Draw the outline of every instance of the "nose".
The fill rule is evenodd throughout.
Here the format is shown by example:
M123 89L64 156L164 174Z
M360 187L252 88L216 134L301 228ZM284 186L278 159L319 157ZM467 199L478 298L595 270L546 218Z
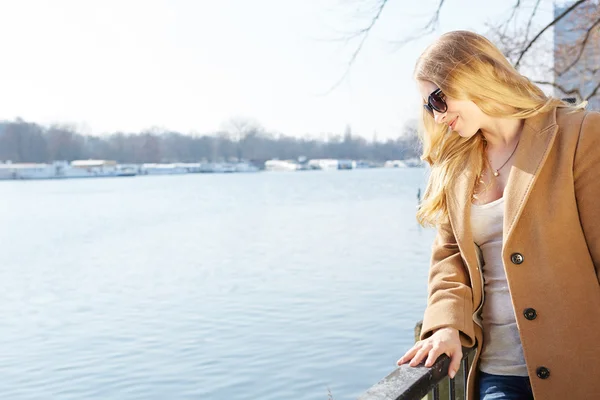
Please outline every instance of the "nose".
M434 119L436 123L440 124L444 122L445 122L447 113L446 112L442 113L440 113L434 110Z

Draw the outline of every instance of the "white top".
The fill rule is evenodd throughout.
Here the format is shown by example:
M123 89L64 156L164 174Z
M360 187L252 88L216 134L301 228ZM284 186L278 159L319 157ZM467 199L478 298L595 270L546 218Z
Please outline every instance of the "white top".
M528 376L513 306L506 277L504 265L502 258L504 203L505 199L501 198L492 202L482 205L471 205L471 224L474 241L481 249L484 261L483 273L484 283L484 302L481 314L484 334L483 347L480 359L480 370L486 373L498 375Z

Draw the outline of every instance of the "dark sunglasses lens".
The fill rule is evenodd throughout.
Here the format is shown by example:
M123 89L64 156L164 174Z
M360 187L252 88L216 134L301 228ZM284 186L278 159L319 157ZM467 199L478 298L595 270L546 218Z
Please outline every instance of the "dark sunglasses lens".
M447 106L444 100L440 95L436 94L431 94L429 98L429 102L430 102L432 108L438 112L443 113L447 111Z
M433 111L431 107L430 108L429 104L425 104L424 107L427 112L431 115L433 116Z

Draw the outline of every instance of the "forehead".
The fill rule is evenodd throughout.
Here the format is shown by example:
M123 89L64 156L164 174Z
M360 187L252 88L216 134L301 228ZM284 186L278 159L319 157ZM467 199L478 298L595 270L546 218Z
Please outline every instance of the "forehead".
M429 95L430 94L437 89L438 89L438 86L430 81L418 80L417 82L420 94L423 99L427 99Z

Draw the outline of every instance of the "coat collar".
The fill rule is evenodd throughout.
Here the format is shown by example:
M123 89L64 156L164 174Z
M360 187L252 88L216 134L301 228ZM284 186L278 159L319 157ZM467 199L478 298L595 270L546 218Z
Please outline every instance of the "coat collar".
M525 122L520 142L514 156L515 160L510 170L508 181L504 191L505 209L503 232L503 242L507 243L527 201L538 174L546 159L554 141L558 127L556 121L556 108L551 111L528 118ZM474 173L467 171L460 175L454 189L448 193L448 212L458 245L465 260L471 266L477 265L478 261L473 239L470 220L471 202L470 186L475 178Z

